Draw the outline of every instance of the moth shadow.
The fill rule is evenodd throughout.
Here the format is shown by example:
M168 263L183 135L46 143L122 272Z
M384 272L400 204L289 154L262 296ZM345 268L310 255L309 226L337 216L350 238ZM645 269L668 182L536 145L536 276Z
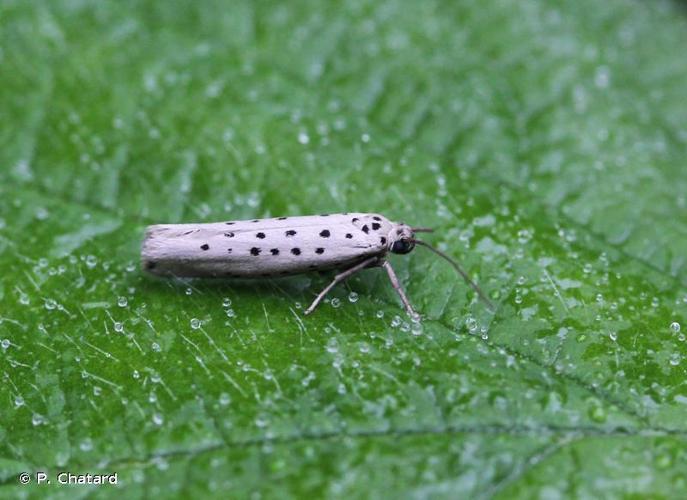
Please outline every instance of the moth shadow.
M162 299L171 299L181 294L190 295L201 294L218 295L239 295L244 298L249 299L287 297L307 301L311 300L335 278L337 270L329 270L288 276L247 279L237 278L196 278L160 277L143 274L140 285L150 292L156 293ZM368 271L353 277L339 284L332 290L331 295L335 295L342 290L358 289L363 293L368 292L376 286L378 279L377 273Z

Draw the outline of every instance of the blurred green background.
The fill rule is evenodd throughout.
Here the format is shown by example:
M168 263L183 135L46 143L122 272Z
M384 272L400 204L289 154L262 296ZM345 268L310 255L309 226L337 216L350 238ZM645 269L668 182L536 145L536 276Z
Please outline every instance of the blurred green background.
M687 174L687 9L679 2L560 0L282 2L3 0L0 11L0 497L205 497L542 498L674 498L687 489ZM207 221L340 211L377 211L393 219L437 228L430 240L460 261L499 306L492 314L446 265L422 250L392 260L413 303L427 317L421 325L409 322L381 270L371 270L340 287L314 316L303 318L302 309L328 280L318 275L255 283L155 280L139 272L138 257L143 228L149 223ZM119 474L118 487L59 487L53 476L60 471ZM18 474L43 470L52 475L53 485L19 485Z

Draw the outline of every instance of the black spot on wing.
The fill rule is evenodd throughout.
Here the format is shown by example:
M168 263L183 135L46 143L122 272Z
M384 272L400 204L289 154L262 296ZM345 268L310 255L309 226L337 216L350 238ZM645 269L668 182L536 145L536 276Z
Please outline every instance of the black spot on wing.
M279 249L275 248L272 248L270 251L271 254L274 255L278 255L279 253Z
M265 237L265 233L261 232L257 232L259 233L256 233L256 238L260 239L264 239Z
M367 225L363 225L362 230L364 233L368 234L369 232L369 227Z
M257 247L252 247L250 251L251 255L256 256L260 255L261 249Z
M209 250L210 246L206 243L200 246L201 250L205 251Z
M298 248L292 248L291 251L292 254L295 255L299 255L301 254L301 250Z
M328 229L324 229L318 234L322 237L325 238L329 238L331 234L329 230Z
M350 233L346 233L345 238L350 239L354 238L352 237L354 236Z
M379 223L375 222L371 224L372 229L375 230L375 231L380 229L381 227L381 225Z
M323 254L325 250L324 248L320 247L318 248L316 248L315 253L318 254Z
M285 230L285 235L288 237L296 235L298 233L294 230L287 230L286 232Z

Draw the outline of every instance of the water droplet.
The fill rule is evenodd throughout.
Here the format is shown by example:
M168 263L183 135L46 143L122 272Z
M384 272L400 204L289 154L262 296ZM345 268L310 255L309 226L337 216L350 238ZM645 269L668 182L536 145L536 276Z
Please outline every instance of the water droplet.
M616 340L617 342L617 332L613 331L609 333L609 335L610 339L615 342Z
M47 219L49 216L49 212L46 208L42 207L38 207L35 211L35 215L36 219L41 220L41 221Z
M93 389L93 393L95 397L100 396L102 392L102 388L98 386L94 386Z
M359 295L355 292L350 292L348 298L348 300L352 303L354 303L358 301L359 297Z
M340 307L341 303L340 299L339 299L335 297L331 299L330 303L333 308L337 308Z
M586 274L590 274L592 272L593 268L592 264L588 263L586 264L585 264L583 268L583 272Z
M672 322L670 326L671 330L675 333L679 333L681 329L681 327L680 323L676 322Z
M22 396L16 396L14 400L15 409L16 408L18 408L24 405L25 402Z
M97 264L97 258L93 255L88 255L85 260L87 267L91 269L95 267Z
M185 290L185 294L188 296L192 295L193 291L192 288L188 287Z
M11 343L9 339L3 339L0 343L0 348L1 346L3 350L7 350L10 347Z
M420 336L423 332L423 328L421 323L413 321L412 325L411 326L411 331L412 335L416 336Z
M84 438L86 439L82 440L79 446L80 449L85 452L91 451L93 448L93 443L91 439L89 438Z
M669 362L672 366L676 366L680 364L681 360L681 355L678 353L672 353L670 357L669 358Z
M200 328L202 323L201 322L200 320L196 318L192 318L190 321L190 325L193 330L198 329Z
M517 281L517 284L522 286L523 285L526 283L526 279L525 276L520 276Z
M310 141L309 135L306 132L302 131L298 133L298 141L299 143L304 145L309 143Z
M122 296L120 296L119 298L118 296L117 302L118 306L123 308L127 306L128 305L128 301L126 297Z
M600 423L605 421L607 417L605 410L600 406L596 406L596 405L591 409L590 414L590 416L593 421L598 422Z
M149 394L148 401L152 404L153 404L158 401L156 400L158 399L156 393L152 392Z
M401 316L395 315L391 322L391 326L395 328L396 328L400 325L402 321L400 317Z
M226 308L230 307L232 304L232 300L229 298L224 298L222 304L223 307Z
M363 143L368 143L370 140L370 135L366 133L364 133L361 135L361 139Z
M115 322L113 326L114 330L118 333L122 333L124 329L123 324L120 322Z
M384 311L380 310L379 309L376 313L376 317L380 319L382 319L384 316Z
M603 89L608 87L610 83L610 69L606 66L599 66L595 72L594 78L594 82L597 88Z
M140 377L140 372L139 374L138 370L134 370L133 373L133 378L135 379L139 379Z
M526 243L530 240L532 236L531 232L526 229L520 229L517 234L518 238L518 242L521 244L525 244Z
M160 346L157 342L153 342L151 346L152 350L155 352L159 352L161 351L161 347Z
M326 346L326 350L330 353L337 353L339 349L338 341L334 338L332 338L327 342Z
M478 324L476 320L472 316L468 316L465 320L465 325L470 333L474 333L478 328Z
M164 417L159 413L155 413L152 418L154 424L158 426L161 426L164 422Z
M32 416L32 423L34 426L38 426L43 424L45 423L45 419L42 415L38 413L34 413Z
M365 354L370 352L370 345L364 342L360 344L359 349L360 352Z
M47 310L54 310L57 306L57 304L55 300L51 299L45 299L44 306Z
M221 393L219 398L219 402L221 406L227 406L231 402L231 398L228 393L222 392L224 393Z

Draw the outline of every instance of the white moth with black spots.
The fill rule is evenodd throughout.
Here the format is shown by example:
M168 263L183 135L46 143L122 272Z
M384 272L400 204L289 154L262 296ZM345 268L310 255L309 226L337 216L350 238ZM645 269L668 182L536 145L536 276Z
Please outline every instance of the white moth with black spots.
M184 277L255 278L285 276L313 271L340 270L333 280L314 300L304 313L310 314L334 286L362 269L379 266L384 268L407 311L413 317L417 316L400 285L392 267L386 259L388 253L407 254L418 244L426 247L449 261L487 303L492 305L478 287L455 262L442 252L415 237L415 233L432 231L394 222L378 214L358 213L345 213L194 224L168 224L152 225L147 228L142 248L142 265L145 270L156 275Z

